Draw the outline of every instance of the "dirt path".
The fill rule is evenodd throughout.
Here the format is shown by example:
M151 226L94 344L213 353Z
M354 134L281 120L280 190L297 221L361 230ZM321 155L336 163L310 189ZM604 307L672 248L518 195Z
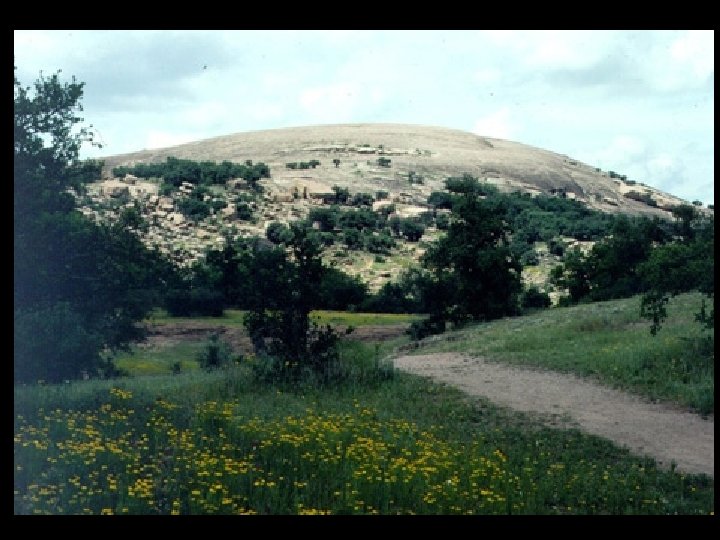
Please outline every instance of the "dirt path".
M149 348L170 345L180 342L195 342L207 340L214 332L222 339L228 342L236 354L249 354L253 352L253 346L248 334L242 325L226 325L193 321L179 321L168 323L147 323L148 336L143 345ZM404 324L361 326L354 329L348 339L372 343L397 337L403 335L409 324ZM342 333L346 328L339 324L335 329Z
M570 419L579 429L611 440L637 454L649 455L666 467L674 460L678 469L688 473L704 473L714 477L714 421L662 404L650 403L638 397L605 387L576 376L527 368L521 368L485 361L480 358L454 353L439 353L416 356L402 356L394 360L396 368L444 382L455 386L471 395L484 397L499 405L525 412Z

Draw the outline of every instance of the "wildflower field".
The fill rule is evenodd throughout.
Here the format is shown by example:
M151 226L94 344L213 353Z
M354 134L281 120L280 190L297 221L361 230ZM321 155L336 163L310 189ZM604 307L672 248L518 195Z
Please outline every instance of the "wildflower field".
M453 389L399 373L325 389L305 384L295 388L257 383L246 365L225 370L102 381L89 381L42 387L15 387L14 502L15 514L623 514L710 514L714 508L713 479L659 470L651 460L634 457L601 439L573 431L549 429L483 402L470 402ZM356 344L348 361L373 352Z

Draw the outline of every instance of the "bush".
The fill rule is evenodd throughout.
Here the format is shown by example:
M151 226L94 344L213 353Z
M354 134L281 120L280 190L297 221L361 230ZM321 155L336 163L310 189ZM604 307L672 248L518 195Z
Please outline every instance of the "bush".
M548 294L539 290L536 286L531 286L523 293L521 300L521 304L524 309L539 308L547 308L552 304Z
M241 220L246 221L253 221L253 214L252 210L248 204L244 203L239 203L236 208L236 217Z
M207 203L197 198L189 197L191 198L181 199L178 203L178 208L184 216L195 221L199 221L209 216L211 212L211 206Z
M439 320L432 317L419 321L414 321L410 326L407 332L411 339L416 341L432 335L439 334L445 332L446 324L444 320Z
M535 250L531 248L523 253L520 258L520 263L523 267L528 266L535 266L539 264L539 259Z
M41 380L48 382L62 382L63 380L79 378L83 371L93 376L105 365L98 353L102 344L102 337L87 329L86 320L67 303L62 302L38 309L16 311L14 319L14 377L16 382L32 383Z
M565 248L564 243L560 240L554 238L548 241L548 250L550 254L555 255L560 257L564 256Z
M227 366L232 361L231 349L230 345L226 342L220 339L218 334L212 334L205 344L203 349L199 352L196 358L201 367L206 370L211 370L221 368Z
M269 224L266 230L266 236L268 240L275 244L287 243L292 240L292 235L289 228L285 224L278 222L273 222Z

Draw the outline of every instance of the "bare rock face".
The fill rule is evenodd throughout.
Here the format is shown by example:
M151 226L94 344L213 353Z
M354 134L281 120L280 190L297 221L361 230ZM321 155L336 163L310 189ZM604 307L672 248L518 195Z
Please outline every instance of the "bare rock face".
M445 190L445 179L468 174L492 184L504 192L520 191L535 196L542 194L573 199L604 212L669 217L671 206L687 202L611 172L606 172L566 156L518 143L445 128L395 124L351 124L302 127L240 133L167 148L106 157L103 181L91 185L97 207L80 208L98 221L119 219L118 197L132 196L149 228L139 233L144 241L185 267L202 258L207 250L222 247L225 235L233 237L264 236L268 225L275 221L286 223L307 217L312 208L336 202L333 187L346 188L351 196L364 192L374 199L373 211L392 205L392 216L413 217L432 209L426 202L432 192ZM179 212L181 200L191 194L195 186L184 181L170 197L159 194L159 182L126 177L122 180L110 178L113 167L162 162L171 157L201 161L265 162L270 168L271 178L259 180L264 193L244 203L238 196L248 194L250 187L244 179L230 179L225 186L213 186L213 194L203 198L225 204L198 221ZM330 247L324 254L325 261L363 279L374 292L422 255L424 248L398 239L398 245L387 258ZM544 284L557 258L538 249L541 264L524 269L523 278L527 283ZM427 229L422 241L433 242L443 233L435 228Z
M607 212L667 216L667 208L685 201L650 187L632 182L560 154L515 142L445 128L396 124L345 124L339 125L313 126L239 133L162 149L148 150L105 158L107 175L113 167L140 163L161 162L170 156L187 159L243 162L248 159L265 163L270 167L272 178L261 182L275 194L277 203L291 203L293 193L307 193L311 199L332 191L332 185L348 187L351 192L375 193L384 189L407 203L424 203L430 192L443 189L446 177L468 174L497 185L502 191L518 191L553 194L578 200L592 208ZM312 161L319 160L320 166L307 169L288 168L288 164Z

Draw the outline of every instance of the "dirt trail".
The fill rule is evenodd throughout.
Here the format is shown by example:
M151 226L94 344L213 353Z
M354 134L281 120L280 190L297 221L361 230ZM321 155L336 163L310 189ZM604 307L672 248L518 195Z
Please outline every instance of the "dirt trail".
M601 386L577 376L528 368L520 368L486 361L480 358L454 353L439 353L415 356L403 356L393 360L397 368L453 385L471 395L484 397L499 405L525 412L570 419L579 429L611 440L637 454L649 455L668 468L673 460L677 465L677 469L689 473L704 473L714 477L714 421L664 404L651 403L636 396Z

